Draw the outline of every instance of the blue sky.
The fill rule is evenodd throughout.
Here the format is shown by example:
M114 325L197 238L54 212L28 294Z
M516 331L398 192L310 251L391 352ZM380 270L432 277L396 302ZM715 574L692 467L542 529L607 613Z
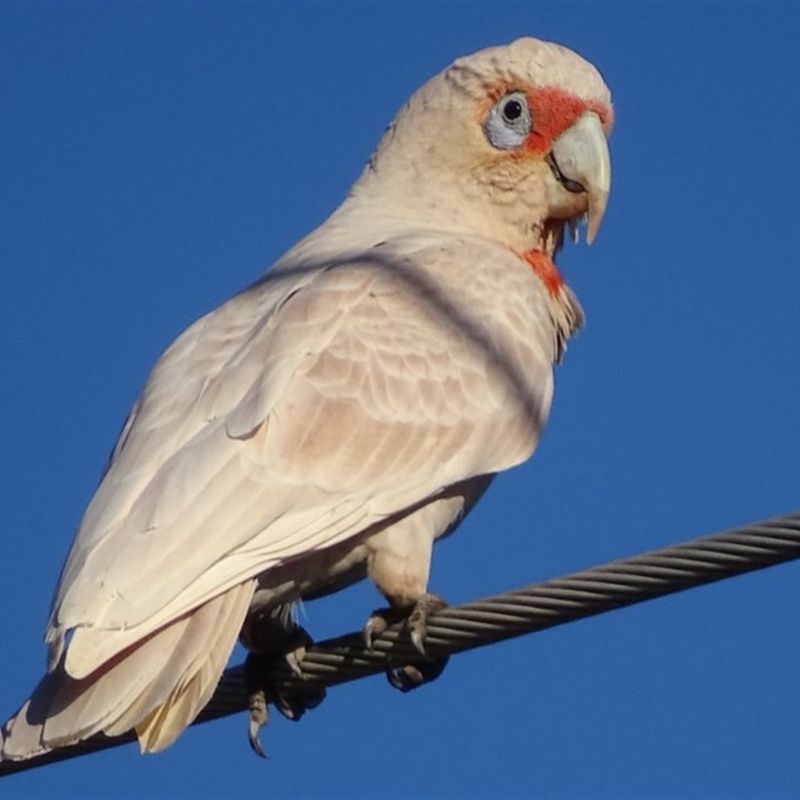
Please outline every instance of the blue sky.
M2 503L0 714L4 719L27 696L44 667L42 636L52 591L71 539L121 424L156 357L190 322L243 287L337 206L391 117L417 87L457 56L528 34L564 43L596 63L612 88L618 120L611 142L614 176L611 204L596 245L566 248L559 264L586 308L588 323L559 368L552 418L535 459L501 478L457 534L436 550L432 588L456 603L800 508L799 228L798 222L800 98L800 3L311 3L286 4L0 3L0 499ZM193 729L161 756L142 758L132 746L9 778L0 788L5 797L683 797L786 796L800 793L800 636L797 619L799 565L788 565L459 656L438 683L402 697L378 677L332 690L325 704L296 725L279 719L266 731L267 764L249 753L242 716ZM366 584L307 607L307 625L319 639L358 628L379 599Z

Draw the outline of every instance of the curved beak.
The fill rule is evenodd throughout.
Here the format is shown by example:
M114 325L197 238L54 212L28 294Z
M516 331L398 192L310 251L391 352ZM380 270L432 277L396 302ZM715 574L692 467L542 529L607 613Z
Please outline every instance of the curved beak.
M611 177L610 156L606 138L599 116L593 112L585 112L575 124L561 135L553 144L548 160L555 177L561 187L573 195L585 193L588 200L588 218L587 241L590 245L595 239L605 212L610 191ZM557 209L560 204L557 199L552 205Z

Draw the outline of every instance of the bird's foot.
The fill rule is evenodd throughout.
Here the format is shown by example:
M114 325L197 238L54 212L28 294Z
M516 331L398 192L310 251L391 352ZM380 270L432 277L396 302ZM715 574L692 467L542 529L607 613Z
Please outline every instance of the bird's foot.
M387 678L392 686L406 693L439 677L447 664L448 658L432 659L425 650L424 643L427 633L427 625L429 617L446 607L447 603L439 595L425 593L411 609L394 607L375 610L367 621L363 631L366 647L371 650L374 639L379 636L391 625L404 620L413 644L425 661L387 670Z
M260 731L269 722L269 711L268 707L271 702L285 718L298 722L306 711L317 707L324 699L326 694L325 689L316 689L302 693L284 694L273 684L269 677L270 668L277 659L283 661L296 676L303 678L302 661L305 656L307 648L313 641L306 631L298 626L296 632L287 638L283 652L279 654L272 653L266 654L252 652L248 654L245 663L245 682L248 695L248 707L250 714L248 729L248 738L251 747L257 755L266 758L260 739Z
M417 602L407 620L407 624L412 642L420 654L427 659L428 655L425 650L424 641L427 636L429 617L447 607L446 601L438 595L426 592Z
M448 662L448 656L416 664L410 664L397 668L393 667L386 670L387 679L392 686L404 693L411 691L438 678L444 670Z
M364 644L368 650L373 651L373 640L378 637L394 624L398 623L407 618L408 614L407 609L388 607L374 610L368 619L363 629Z

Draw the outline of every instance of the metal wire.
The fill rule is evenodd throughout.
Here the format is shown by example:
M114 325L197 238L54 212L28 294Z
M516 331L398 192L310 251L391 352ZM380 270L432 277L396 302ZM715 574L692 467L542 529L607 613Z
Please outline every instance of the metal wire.
M438 658L491 644L727 578L800 558L800 511L752 525L644 554L463 605L448 607L430 618L424 647L431 657ZM310 646L301 664L302 676L294 674L286 664L276 660L268 676L279 691L288 695L355 680L421 660L402 625L392 627L375 640L372 651L365 649L361 633L353 633ZM248 705L242 665L226 670L211 701L196 720L195 724L246 710ZM21 762L0 762L0 777L133 741L135 737L130 734L115 739L99 735L76 745Z

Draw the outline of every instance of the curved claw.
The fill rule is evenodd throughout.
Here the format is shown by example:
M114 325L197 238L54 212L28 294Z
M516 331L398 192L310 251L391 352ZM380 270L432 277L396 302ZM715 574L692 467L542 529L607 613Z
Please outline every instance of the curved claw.
M306 647L305 643L293 650L284 654L284 658L286 663L294 675L302 679L304 677L302 669L300 665L306 654Z
M365 624L362 632L365 646L367 650L372 651L374 639L384 633L391 624L397 620L389 618L393 615L393 609L376 609L370 616Z
M405 620L412 642L417 650L423 657L427 658L424 643L427 633L427 622L429 617L447 607L447 603L440 596L430 593L425 593L417 601L413 607L396 607L382 608L374 610L367 621L362 631L366 648L372 651L374 639L382 634L392 625L401 621Z
M313 640L303 629L298 627L294 634L286 637L282 643L286 650L281 654L277 649L265 654L254 652L249 653L245 662L244 676L248 693L250 717L248 727L248 738L250 746L257 755L264 758L268 757L263 748L260 739L260 731L269 721L268 703L272 703L283 716L293 721L299 721L306 711L317 707L326 696L325 689L312 689L296 694L285 696L272 685L268 675L269 665L277 659L282 659L296 676L303 678L302 663L307 647Z
M252 750L261 758L267 759L268 757L262 746L260 738L260 731L269 721L268 705L263 690L258 690L251 693L249 699L249 706L250 716L248 728L248 739Z
M412 642L419 653L427 659L429 658L424 646L424 641L427 635L427 624L430 617L448 606L445 600L437 594L426 593L417 601L412 612L408 618L408 626Z
M386 673L387 679L391 685L404 693L411 691L435 680L441 675L449 661L447 657L442 659L430 660L422 664L413 664L400 668L389 669Z

